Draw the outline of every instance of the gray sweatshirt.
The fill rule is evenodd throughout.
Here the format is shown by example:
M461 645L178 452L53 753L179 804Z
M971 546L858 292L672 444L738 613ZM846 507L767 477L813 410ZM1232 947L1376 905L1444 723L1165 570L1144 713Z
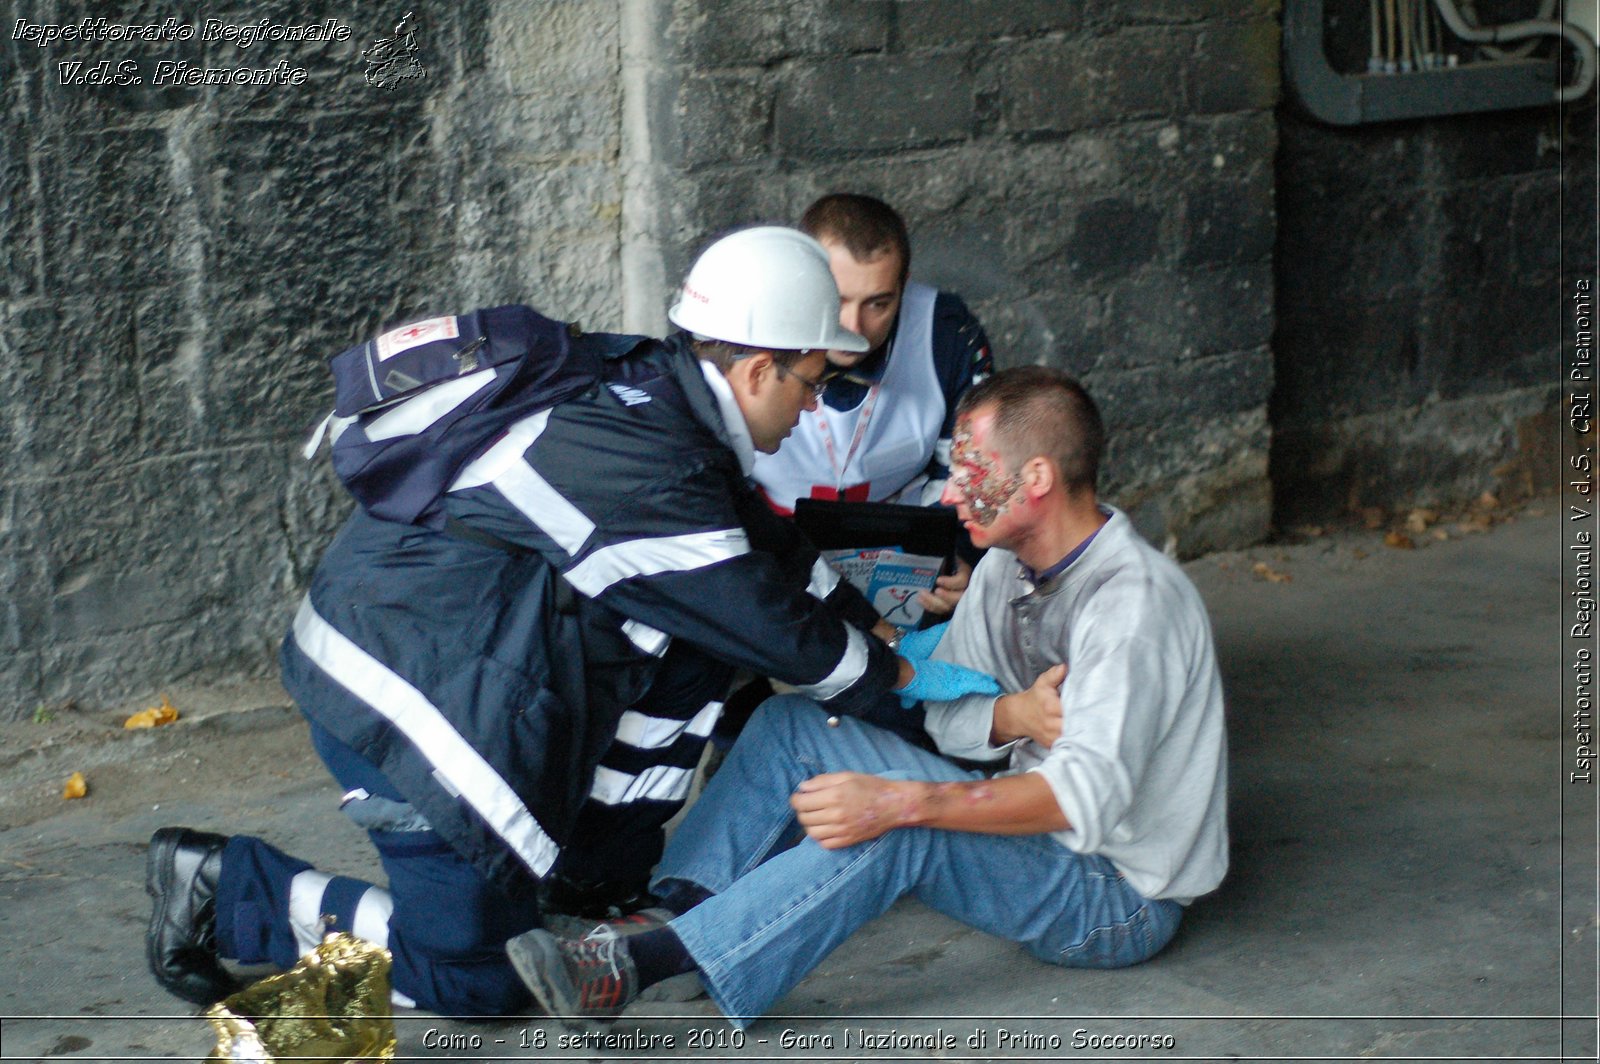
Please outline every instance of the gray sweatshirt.
M1071 827L1052 836L1074 852L1103 855L1148 899L1168 898L1184 904L1218 886L1227 868L1226 755L1222 694L1208 617L1197 591L1179 567L1140 538L1122 512L1102 506L1112 516L1086 549L1062 574L1036 590L1013 553L994 548L979 563L947 633L932 656L992 673L1008 693L1028 688L1048 667L1065 662L1069 672L1061 689L1063 732L1049 749L1027 739L996 748L989 743L995 699L979 695L927 706L926 728L945 754L980 761L1010 757L1009 773L1037 772L1047 781Z

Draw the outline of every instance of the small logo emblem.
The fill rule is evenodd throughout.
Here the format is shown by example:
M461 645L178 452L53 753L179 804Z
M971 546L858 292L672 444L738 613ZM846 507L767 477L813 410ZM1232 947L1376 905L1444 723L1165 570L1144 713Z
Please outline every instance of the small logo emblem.
M652 398L650 394L639 389L624 385L616 384L607 385L627 407L650 402Z
M418 58L418 44L412 12L407 12L396 25L392 37L375 39L372 45L362 52L362 59L367 65L365 76L368 83L375 86L392 88L404 81L427 76L427 71Z

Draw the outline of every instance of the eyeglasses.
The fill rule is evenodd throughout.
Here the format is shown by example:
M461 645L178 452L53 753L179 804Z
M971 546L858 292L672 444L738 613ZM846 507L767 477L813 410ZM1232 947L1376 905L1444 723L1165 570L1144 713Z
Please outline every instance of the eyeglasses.
M781 376L792 376L799 380L808 390L813 398L820 401L826 392L830 381L826 379L811 379L786 366L775 358L771 361ZM767 352L753 350L736 354L732 360L736 361L763 353L772 354ZM802 357L811 353L811 349L803 349L799 352Z
M788 367L784 366L781 362L773 361L781 375L793 376L805 386L815 400L820 401L826 392L829 382L824 379L813 380Z

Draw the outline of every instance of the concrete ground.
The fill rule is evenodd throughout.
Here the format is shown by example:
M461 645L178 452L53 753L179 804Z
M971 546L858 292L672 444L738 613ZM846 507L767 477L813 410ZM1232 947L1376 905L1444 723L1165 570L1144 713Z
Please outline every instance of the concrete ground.
M1379 533L1350 532L1199 560L1187 566L1211 608L1229 687L1233 868L1222 890L1194 904L1174 945L1145 966L1109 973L1051 969L1006 945L905 901L846 945L740 1041L707 1002L637 1007L612 1031L650 1049L559 1045L560 1028L539 1019L473 1026L414 1013L396 1017L403 1059L912 1059L1595 1059L1595 790L1564 784L1569 742L1561 702L1561 520L1547 501L1480 535L1445 526L1448 541L1419 535L1419 550L1386 548ZM267 695L234 695L231 713L196 704L180 724L136 735L84 714L8 729L0 766L8 782L0 807L0 954L0 1055L6 1060L202 1058L213 1041L205 1021L157 988L143 967L143 852L150 831L166 823L262 834L335 871L365 875L375 866L361 835L334 810L336 794L315 764L294 717ZM76 767L89 778L89 798L63 803L59 782Z

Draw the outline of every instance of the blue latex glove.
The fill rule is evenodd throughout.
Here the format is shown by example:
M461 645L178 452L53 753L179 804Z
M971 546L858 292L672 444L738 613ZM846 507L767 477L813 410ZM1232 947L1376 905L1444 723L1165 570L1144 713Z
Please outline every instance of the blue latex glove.
M922 630L908 632L900 641L898 652L901 656L914 662L924 661L929 658L944 635L950 622L945 622L938 625Z
M924 659L913 661L915 674L910 683L895 692L904 708L910 709L921 701L949 701L968 694L1001 695L1001 687L992 676L949 662Z

